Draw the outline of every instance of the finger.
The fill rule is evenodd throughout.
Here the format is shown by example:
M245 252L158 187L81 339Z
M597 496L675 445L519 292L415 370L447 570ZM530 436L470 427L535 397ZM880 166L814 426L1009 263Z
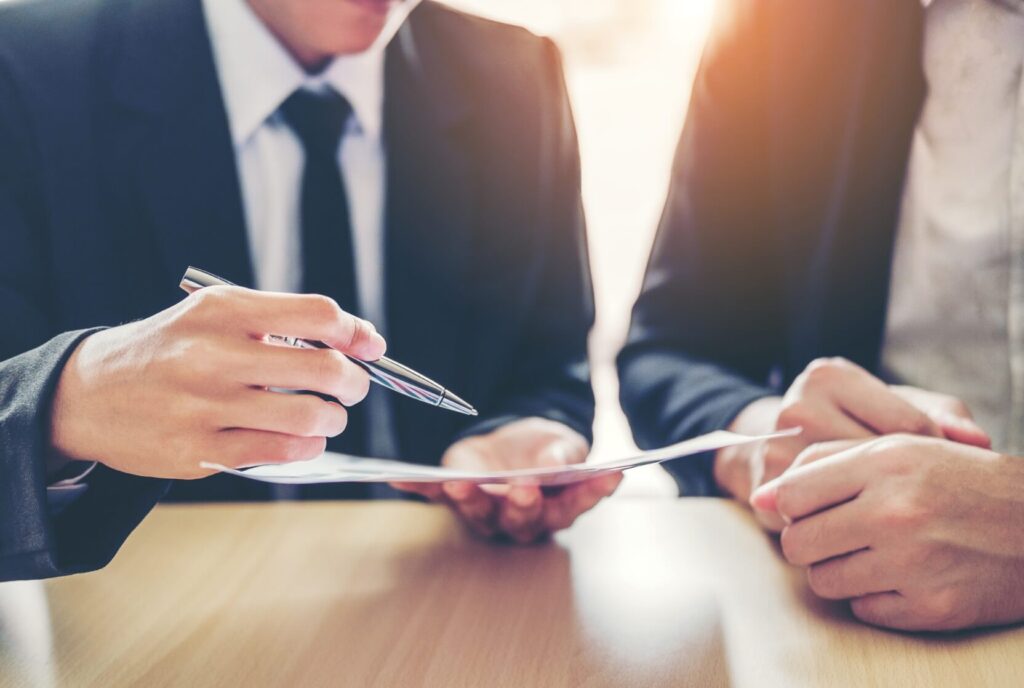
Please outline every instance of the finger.
M342 310L335 301L325 296L276 293L244 290L240 314L249 332L254 335L277 334L321 341L335 349L364 360L378 360L386 351L386 342L373 325Z
M807 573L809 586L816 595L822 598L834 600L858 598L874 594L892 591L895 587L891 574L891 567L887 566L878 553L871 550L863 550L813 565L809 568Z
M365 398L369 390L370 380L366 371L337 351L326 349L304 349L256 342L252 342L246 349L246 370L239 375L245 376L241 381L248 385L284 389L313 391L334 397L349 406L359 403Z
M532 542L542 528L542 520L544 499L538 486L530 485L516 485L511 487L506 498L501 501L499 520L500 528L518 542L523 543Z
M751 477L751 486L756 487L772 480L785 472L807 444L802 436L787 437L765 442L754 450L753 459L750 465Z
M782 519L788 523L851 499L861 492L870 477L870 471L866 461L862 460L862 445L788 472L779 478L759 488L751 497L751 503L757 510L777 512Z
M765 511L754 507L753 513L756 519L763 529L771 533L779 533L785 528L786 523L778 513L774 511Z
M830 442L824 442L812 445L801 452L792 465L793 469L808 465L820 460L856 447L864 443L864 440L838 440Z
M312 395L289 394L251 388L242 388L235 398L222 405L223 427L260 430L302 437L334 437L342 434L348 424L348 414L346 409L336 403L325 401Z
M591 509L605 497L613 493L621 482L622 478L622 473L613 473L584 481L570 486L558 496L546 500L545 507L544 520L549 530L556 531L570 527L580 515Z
M326 440L322 437L299 437L272 432L244 429L230 429L220 431L216 445L216 457L200 457L200 460L210 460L235 468L257 465L286 463L313 459L322 454L326 447Z
M992 443L990 435L979 425L975 421L944 411L933 411L930 415L940 427L946 439L953 441L986 449L990 449Z
M496 505L497 500L483 491L479 486L465 482L447 482L442 485L443 492L459 515L472 527L479 532L489 536L495 532Z
M800 566L807 566L866 548L871 544L871 534L866 524L870 516L858 502L855 500L791 523L782 531L781 544L784 555L790 563Z
M774 499L770 499L756 488L749 497L748 502L752 509L757 520L766 531L776 533L781 532L786 525L786 521L778 514ZM801 466L806 465L862 444L863 440L842 440L816 444L806 448L798 455L787 470L795 470Z
M800 427L804 430L795 438L784 438L807 445L818 442L840 439L867 439L877 436L874 431L846 413L837 404L836 400L830 398L827 402L806 401L795 407L787 407L780 413L779 428Z
M827 392L843 411L878 434L905 433L938 437L943 437L941 431L928 415L892 391L885 383L858 366L848 362L840 367L834 383L827 387Z
M866 595L855 599L851 601L851 610L857 618L869 624L881 627L904 630L915 630L908 600L896 592L883 592Z
M444 493L440 484L436 483L393 482L389 485L396 490L417 494L431 501L441 501L444 497Z

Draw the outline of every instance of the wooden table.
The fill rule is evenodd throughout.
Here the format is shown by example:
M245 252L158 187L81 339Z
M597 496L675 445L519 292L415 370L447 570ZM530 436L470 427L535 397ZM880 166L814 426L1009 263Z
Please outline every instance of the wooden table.
M1024 629L930 637L894 634L860 626L840 604L823 603L809 595L800 573L781 562L773 544L738 506L711 500L617 500L607 502L549 545L529 548L490 545L465 536L444 508L404 503L273 504L244 506L163 506L148 518L107 570L57 581L0 586L0 685L92 686L503 686L865 686L1024 685Z

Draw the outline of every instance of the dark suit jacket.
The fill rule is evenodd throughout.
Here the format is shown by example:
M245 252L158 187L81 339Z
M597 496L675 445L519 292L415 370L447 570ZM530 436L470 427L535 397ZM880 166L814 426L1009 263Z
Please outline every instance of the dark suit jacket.
M627 345L620 354L621 398L639 445L649 448L727 426L749 402L783 389L817 356L844 356L872 370L878 367L887 303L892 252L910 143L925 93L921 59L923 12L920 0L731 0L722 4L697 76L688 116L678 148L670 194L633 318ZM713 492L709 456L703 461L672 465L687 493Z
M168 484L96 470L85 495L58 516L49 513L40 465L46 442L48 404L64 358L78 339L70 332L142 318L183 298L176 285L186 264L202 266L244 286L253 282L234 153L199 0L40 0L0 7L0 323L0 360L43 346L0 365L3 443L0 449L0 578L40 577L103 566ZM451 441L519 417L540 416L563 422L588 437L594 409L585 354L592 307L580 198L578 152L558 55L552 43L522 30L465 15L428 1L415 10L386 53L385 136L388 159L385 260L389 354L448 384L478 407L482 418L473 420L395 396L393 407L402 456L435 463ZM182 494L233 498L257 495L236 481L187 484Z

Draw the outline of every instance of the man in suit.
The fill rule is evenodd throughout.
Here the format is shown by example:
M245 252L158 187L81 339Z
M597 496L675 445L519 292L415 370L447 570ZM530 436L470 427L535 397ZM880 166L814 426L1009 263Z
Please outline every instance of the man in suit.
M593 406L586 360L586 336L592 320L575 136L556 49L548 40L439 6L381 0L38 0L0 7L0 318L1 446L0 578L42 577L101 567L175 478L200 478L199 460L215 457L232 465L311 458L324 448L459 466L495 468L581 461L587 450ZM436 493L476 530L528 542L566 525L615 487L615 479L585 483L552 497L527 486L501 494L455 483ZM367 397L367 376L337 352L290 350L264 341L268 332L326 340L340 351L369 360L382 354L385 346L384 332L394 357L444 382L473 402L482 416L473 420L375 390ZM267 499L281 494L246 481L216 476L174 485L175 499ZM176 285L188 263L209 269L242 287L206 289L181 301ZM315 396L278 393L278 388L315 391L339 399L348 409ZM365 494L345 487L296 495L330 497Z
M623 401L639 444L652 447L716 428L758 433L800 427L801 434L753 449L727 450L675 469L685 490L750 499L763 525L782 532L782 549L790 562L807 567L811 589L825 598L851 600L854 614L872 624L909 629L940 629L1011 622L1024 618L1024 460L1024 298L1024 176L1024 130L1015 124L1024 113L1024 4L1016 0L873 0L851 2L733 0L722 4L700 69L674 167L674 181L620 366Z

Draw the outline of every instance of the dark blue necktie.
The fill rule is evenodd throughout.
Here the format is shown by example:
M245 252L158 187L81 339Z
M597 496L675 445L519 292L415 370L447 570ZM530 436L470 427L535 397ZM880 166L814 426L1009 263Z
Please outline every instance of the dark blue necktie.
M290 96L281 107L282 116L298 137L304 150L305 164L302 179L300 210L301 224L303 292L330 296L347 312L359 316L353 240L348 201L339 164L339 150L352 109L347 100L335 91L316 92L300 89ZM366 455L366 419L359 406L349 409L349 425L340 437L331 439L327 445L330 450L359 455Z

